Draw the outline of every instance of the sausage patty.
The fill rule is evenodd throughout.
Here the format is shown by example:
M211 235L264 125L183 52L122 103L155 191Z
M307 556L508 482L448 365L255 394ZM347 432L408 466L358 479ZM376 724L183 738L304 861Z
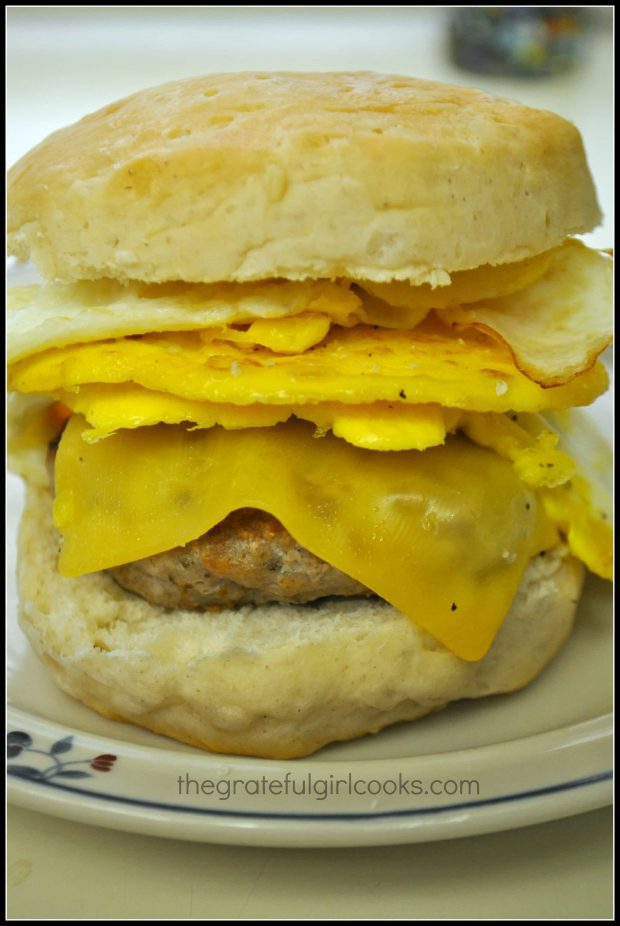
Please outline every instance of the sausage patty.
M153 604L168 608L201 610L230 607L243 604L288 603L304 603L330 596L374 595L368 588L312 554L298 543L275 517L256 509L244 508L234 512L204 535L186 545L106 570L119 585ZM47 464L53 495L54 489L54 462L61 434L49 445Z
M259 510L245 508L234 512L206 534L184 546L108 570L109 574L124 588L139 595L154 604L169 608L201 609L273 602L286 603L303 603L329 596L373 595L371 590L315 556L297 543L277 519Z

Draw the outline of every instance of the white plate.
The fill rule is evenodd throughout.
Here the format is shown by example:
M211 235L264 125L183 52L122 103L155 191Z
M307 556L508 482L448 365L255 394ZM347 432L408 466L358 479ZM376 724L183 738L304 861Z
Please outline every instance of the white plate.
M230 844L303 847L373 845L426 841L497 831L555 819L603 806L611 800L611 734L610 697L611 609L609 588L601 580L589 579L574 635L541 678L519 694L454 704L441 713L346 744L326 748L313 758L284 762L211 755L133 727L104 719L59 691L16 627L14 591L9 597L9 693L8 730L28 747L9 760L9 767L27 766L45 777L32 779L9 776L9 799L19 805L77 821L148 834ZM107 772L89 765L98 756L116 756Z
M211 755L139 729L105 719L60 692L29 647L16 623L15 538L22 496L20 480L8 477L8 663L9 799L19 805L74 820L135 832L210 842L270 846L359 846L428 841L497 831L555 819L603 806L611 800L611 702L612 606L610 584L589 576L574 632L554 662L533 685L516 694L454 704L443 712L346 744L330 746L311 758L286 762ZM600 398L589 412L605 433L610 433L611 398Z

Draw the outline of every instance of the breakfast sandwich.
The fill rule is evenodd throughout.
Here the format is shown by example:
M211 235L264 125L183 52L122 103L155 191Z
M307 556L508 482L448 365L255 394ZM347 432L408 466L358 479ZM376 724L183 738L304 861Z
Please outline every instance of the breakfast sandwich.
M230 73L180 81L137 93L51 135L10 169L8 196L9 249L18 259L34 261L43 282L11 291L9 310L10 461L28 486L19 540L19 623L63 690L98 711L215 752L289 758L428 714L455 700L514 691L536 678L571 632L586 570L611 578L610 502L603 484L605 443L585 433L577 411L608 389L608 375L598 357L611 340L611 258L574 238L599 223L600 213L578 130L558 116L472 90L404 77L343 73Z

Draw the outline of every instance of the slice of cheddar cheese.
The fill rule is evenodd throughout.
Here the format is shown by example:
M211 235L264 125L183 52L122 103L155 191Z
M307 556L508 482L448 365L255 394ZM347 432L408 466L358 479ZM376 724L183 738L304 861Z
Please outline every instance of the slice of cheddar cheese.
M220 428L189 432L180 427L160 425L135 431L122 431L107 440L88 445L82 439L85 421L74 415L63 434L57 456L54 520L64 539L59 565L62 575L74 576L139 559L177 546L198 537L239 507L256 507L275 515L303 547L370 587L465 660L482 658L507 612L529 558L557 543L558 533L534 493L519 480L509 462L459 436L450 437L443 448L382 454L361 450L329 435L317 441L311 428L299 422L230 432Z

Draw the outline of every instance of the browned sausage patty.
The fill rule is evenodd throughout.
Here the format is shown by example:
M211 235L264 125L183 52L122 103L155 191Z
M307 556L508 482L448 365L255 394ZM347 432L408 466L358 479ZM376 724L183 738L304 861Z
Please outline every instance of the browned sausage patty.
M170 608L204 609L245 604L284 603L303 603L329 596L372 595L371 590L315 556L297 543L277 519L259 510L246 508L234 512L206 534L184 546L108 570L109 574L124 588L141 596L151 603Z
M363 585L317 557L297 543L277 519L259 510L246 508L232 513L210 531L186 545L107 570L119 585L152 603L166 608L204 610L245 604L286 603L304 603L330 596L369 596L374 594ZM50 443L47 461L52 493L54 489L54 466L59 437Z

